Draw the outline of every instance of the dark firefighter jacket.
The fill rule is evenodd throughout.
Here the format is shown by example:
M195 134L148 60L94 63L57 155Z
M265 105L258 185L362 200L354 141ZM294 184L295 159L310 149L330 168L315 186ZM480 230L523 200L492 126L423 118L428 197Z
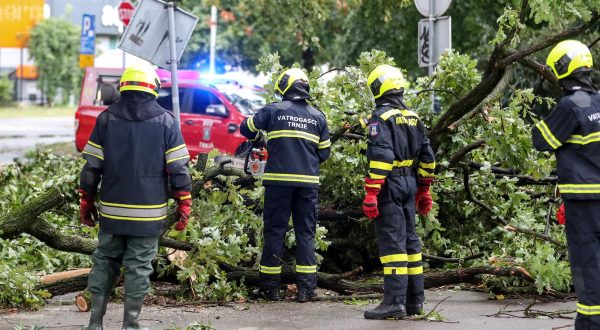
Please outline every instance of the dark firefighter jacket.
M259 135L259 129L267 132L268 139L267 148L269 155L263 177L263 185L274 185L300 187L319 187L319 164L329 157L331 143L329 137L329 133L325 116L322 112L309 105L304 99L294 101L286 101L269 104L261 109L254 115L243 121L240 128L240 132L249 139L256 139Z
M577 91L573 93L570 92L562 98L554 110L545 118L536 124L532 131L533 144L538 151L552 151L556 152L557 164L558 185L562 197L566 199L600 199L600 94L596 91Z
M83 158L87 161L81 173L80 182L81 189L94 195L101 180L99 204L100 224L102 230L113 234L139 236L154 236L162 233L167 213L167 202L169 194L169 183L172 192L191 190L191 181L187 168L189 154L174 116L158 105L152 95L141 92L123 92L121 98L98 116L95 127L83 151Z
M367 129L368 139L367 157L369 161L369 177L373 179L384 179L390 175L414 175L418 173L419 177L429 178L434 176L435 164L435 157L425 133L424 126L416 113L406 108L400 100L401 96L389 95L378 101L376 107L369 120Z

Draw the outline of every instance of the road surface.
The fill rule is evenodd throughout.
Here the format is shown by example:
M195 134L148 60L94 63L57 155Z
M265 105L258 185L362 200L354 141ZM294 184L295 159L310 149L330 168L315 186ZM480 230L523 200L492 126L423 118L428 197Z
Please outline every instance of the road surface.
M209 325L216 329L236 329L241 330L264 329L368 329L377 330L382 329L425 330L430 329L449 330L458 329L462 330L477 329L493 330L554 329L573 329L574 320L568 319L542 317L536 318L524 318L523 311L533 300L489 300L489 294L478 292L437 290L426 292L427 302L425 306L426 311L431 310L436 304L440 303L436 308L444 318L444 322L432 322L411 320L389 321L376 321L363 319L363 311L376 305L350 305L339 302L314 302L302 304L290 302L230 304L230 306L218 307L185 306L181 307L165 306L146 306L141 313L141 322L152 329L171 329L179 327L183 328L195 322ZM57 301L39 311L0 315L0 329L11 329L20 324L28 328L34 325L44 326L48 329L78 329L87 324L89 313L79 312L72 302L72 297L64 298L62 303ZM122 318L122 304L110 303L104 322L105 329L120 329ZM575 302L555 301L535 304L530 310L534 312L539 311L575 310ZM497 317L490 316L502 310L521 310L509 313L514 316ZM565 315L573 317L574 313Z
M25 153L40 144L50 144L60 142L74 142L74 117L52 117L50 118L4 118L0 119L0 164L4 164L12 162L14 158L18 158L23 157Z

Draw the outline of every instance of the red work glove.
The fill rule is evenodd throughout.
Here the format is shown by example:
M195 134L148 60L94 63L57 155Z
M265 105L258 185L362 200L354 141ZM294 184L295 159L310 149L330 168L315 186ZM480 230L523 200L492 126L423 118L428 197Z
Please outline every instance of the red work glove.
M174 197L177 202L178 206L178 212L180 217L178 222L177 222L175 227L177 231L183 231L186 227L189 221L191 210L192 202L191 193L182 191L183 192L177 192Z
M431 211L433 204L432 198L430 192L430 185L434 178L419 178L418 191L417 189L416 200L415 198L417 212L421 215L427 215Z
M377 204L377 197L381 189L381 185L383 185L386 179L377 179L365 178L365 187L366 195L364 199L362 208L365 215L366 216L371 219L378 217L379 213Z
M560 207L558 209L556 213L556 218L557 220L560 225L564 225L566 220L565 213L565 207L563 202Z
M82 189L79 189L80 197L80 220L81 224L86 225L84 226L94 227L98 218L98 212L95 206L94 201L94 196L88 193Z

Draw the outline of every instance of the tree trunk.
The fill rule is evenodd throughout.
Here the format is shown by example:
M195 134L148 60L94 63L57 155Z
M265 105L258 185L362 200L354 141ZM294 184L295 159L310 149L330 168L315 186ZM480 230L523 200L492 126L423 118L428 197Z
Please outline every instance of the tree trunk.
M439 272L428 272L424 274L424 285L426 289L455 284L466 283L481 283L479 275L486 274L507 277L519 277L530 283L534 283L534 280L526 270L520 267L477 267L473 268L464 268ZM352 271L341 274L317 273L317 285L321 288L334 291L346 295L356 293L383 293L383 284L353 281L349 280L363 271L361 267ZM87 285L88 274L76 275L72 277L63 279L47 284L41 284L35 288L39 290L47 290L53 295L59 295L84 290ZM227 273L227 280L239 282L243 279L245 284L251 286L259 286L259 272L250 268L221 265ZM295 284L294 274L289 268L284 268L281 277L282 284Z

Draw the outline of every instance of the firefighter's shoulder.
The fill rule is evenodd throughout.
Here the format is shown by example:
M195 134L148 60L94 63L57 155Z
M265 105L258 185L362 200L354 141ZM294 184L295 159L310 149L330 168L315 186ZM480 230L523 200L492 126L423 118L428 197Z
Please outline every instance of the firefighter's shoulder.
M372 113L372 117L377 117L384 121L386 121L391 118L395 116L411 117L414 118L419 119L418 114L410 109L389 108L383 107L384 108L375 109Z
M591 106L592 102L592 98L593 94L585 91L576 91L576 92L567 96L563 97L559 103L559 106L564 107L568 107L572 104L580 108L586 108Z

